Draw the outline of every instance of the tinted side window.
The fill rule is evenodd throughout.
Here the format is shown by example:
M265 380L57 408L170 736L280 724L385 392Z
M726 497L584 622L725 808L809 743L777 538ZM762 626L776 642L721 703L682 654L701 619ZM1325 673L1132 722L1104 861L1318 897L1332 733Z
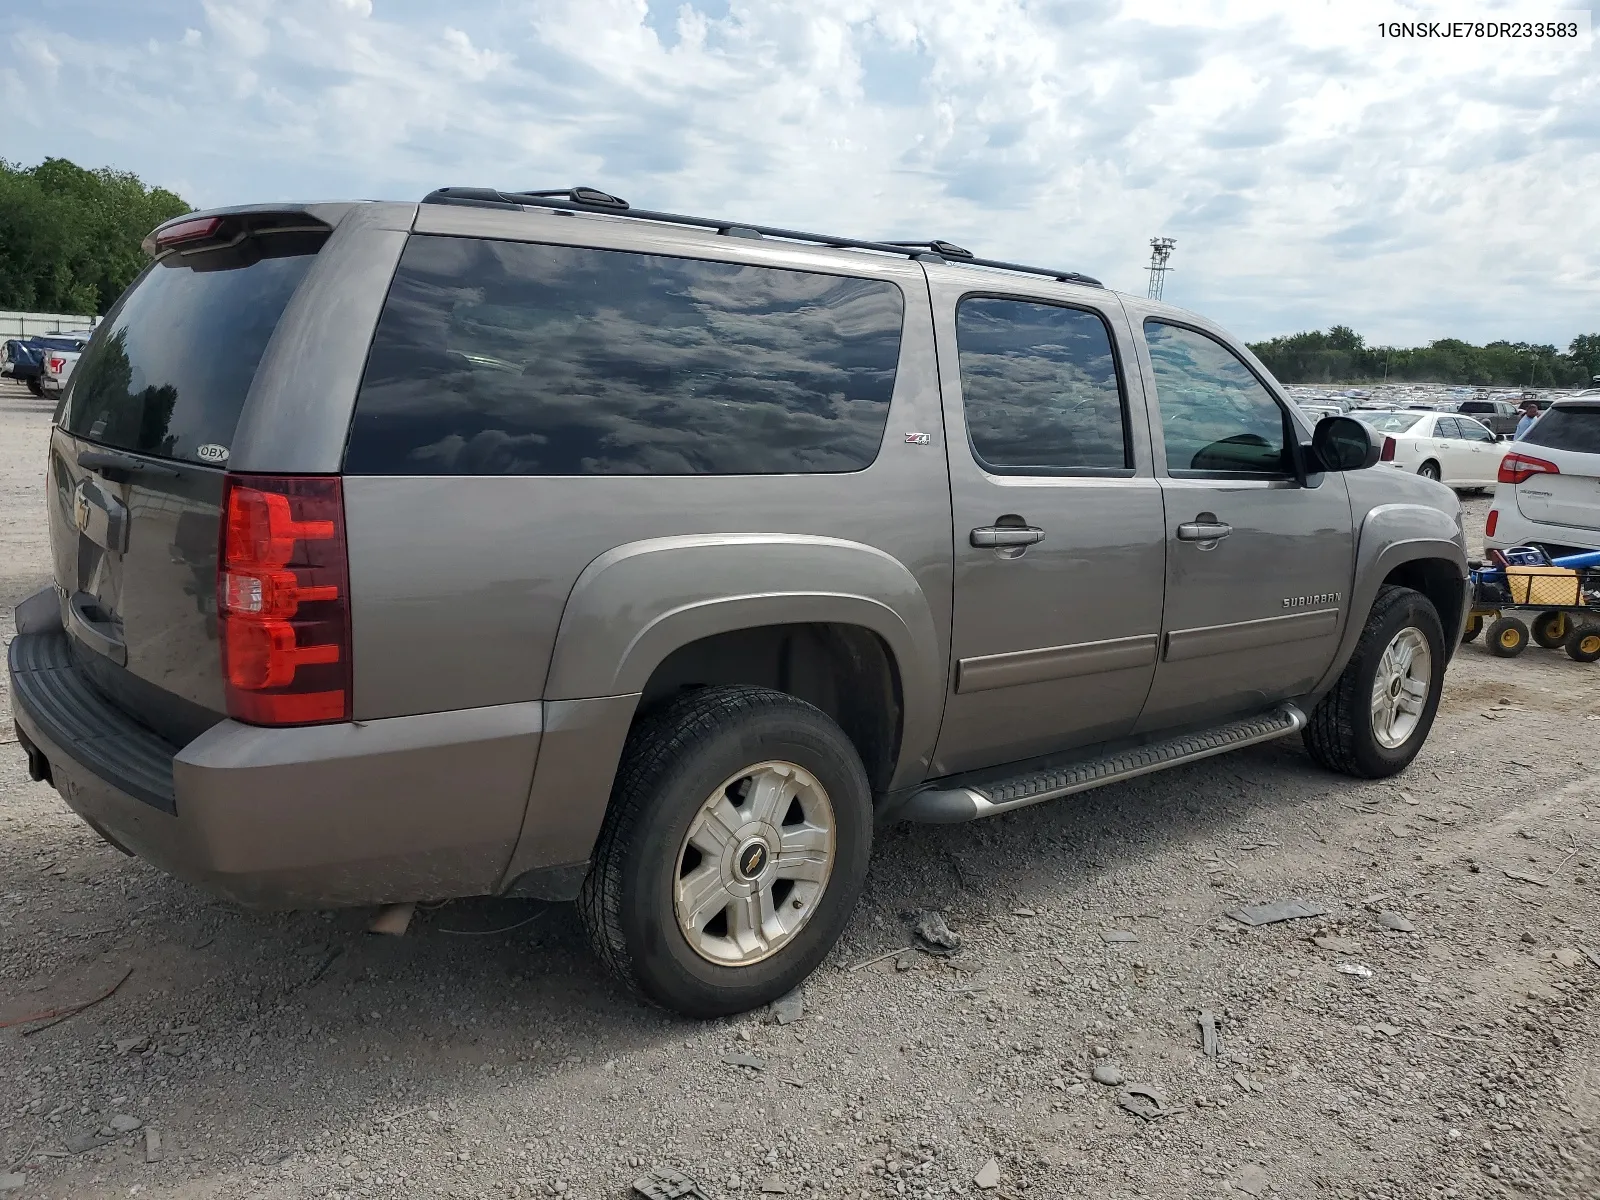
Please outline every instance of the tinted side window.
M1239 474L1282 477L1290 472L1283 410L1245 365L1221 343L1192 329L1148 319L1144 328L1154 373L1169 472L1174 475L1211 474Z
M413 236L408 242L378 326L358 400L344 469L351 474L471 475L760 474L856 471L873 463L882 441L898 358L904 301L893 283L822 274L622 252L438 236Z
M1434 436L1446 439L1458 439L1462 437L1461 424L1453 417L1441 417L1436 419Z
M961 301L957 313L957 338L964 408L974 455L991 472L1022 474L1069 470L1123 470L1130 467L1121 387L1109 329L1099 314L1037 302L989 298L971 298Z
M1600 406L1583 405L1579 406L1551 406L1522 439L1524 443L1585 453L1600 454Z
M1469 418L1458 418L1457 423L1461 431L1461 436L1469 440L1484 442L1492 442L1496 440L1492 432L1477 421Z

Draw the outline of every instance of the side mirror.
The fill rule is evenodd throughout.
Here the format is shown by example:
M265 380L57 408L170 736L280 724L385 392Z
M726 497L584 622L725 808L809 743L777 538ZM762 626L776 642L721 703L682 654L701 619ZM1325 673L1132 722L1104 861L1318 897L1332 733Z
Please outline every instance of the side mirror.
M1312 447L1316 456L1328 471L1346 471L1370 468L1378 462L1381 449L1364 423L1346 416L1328 416L1317 423L1313 434Z

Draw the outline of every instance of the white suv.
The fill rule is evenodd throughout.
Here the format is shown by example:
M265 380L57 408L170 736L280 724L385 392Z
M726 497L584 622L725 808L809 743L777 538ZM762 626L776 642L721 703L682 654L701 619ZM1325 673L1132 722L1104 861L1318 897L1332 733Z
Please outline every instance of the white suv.
M1554 555L1600 548L1600 396L1599 392L1556 400L1520 441L1512 443L1500 466L1494 504L1487 518L1485 546L1500 549L1523 544L1538 544Z

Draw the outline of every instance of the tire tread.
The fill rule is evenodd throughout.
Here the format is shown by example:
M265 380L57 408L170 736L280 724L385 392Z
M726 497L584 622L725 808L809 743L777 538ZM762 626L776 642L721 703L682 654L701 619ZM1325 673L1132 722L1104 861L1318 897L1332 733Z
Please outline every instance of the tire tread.
M621 918L625 863L629 859L641 812L656 799L661 779L680 761L739 721L767 709L801 707L827 719L819 710L794 696L753 685L727 685L697 689L659 707L636 723L626 740L590 871L576 901L594 953L610 973L636 995L649 1000L629 952Z

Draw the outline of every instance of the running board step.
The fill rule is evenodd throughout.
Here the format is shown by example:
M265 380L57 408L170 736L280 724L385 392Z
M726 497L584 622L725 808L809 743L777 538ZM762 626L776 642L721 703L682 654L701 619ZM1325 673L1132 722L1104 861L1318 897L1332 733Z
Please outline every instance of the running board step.
M927 790L914 794L894 816L899 819L925 823L958 823L973 820L1157 771L1184 762L1194 761L1277 738L1300 730L1308 723L1304 712L1291 704L1271 712L1211 729L1137 747L1105 757L984 783Z

